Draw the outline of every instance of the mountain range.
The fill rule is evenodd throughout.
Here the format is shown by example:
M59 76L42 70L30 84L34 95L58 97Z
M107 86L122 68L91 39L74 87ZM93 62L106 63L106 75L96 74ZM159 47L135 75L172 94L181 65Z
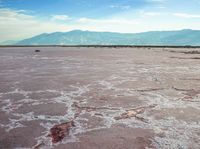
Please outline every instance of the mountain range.
M67 32L63 32L45 33L15 43L15 45L162 45L183 46L187 45L196 46L200 46L200 30L196 30L184 29L186 30L170 31L154 31L139 33L125 33L103 32L99 32L87 31L75 30Z

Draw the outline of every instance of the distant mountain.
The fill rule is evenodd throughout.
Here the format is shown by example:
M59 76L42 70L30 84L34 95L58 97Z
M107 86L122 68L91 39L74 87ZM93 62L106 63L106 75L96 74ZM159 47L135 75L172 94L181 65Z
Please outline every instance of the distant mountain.
M191 30L187 29L189 30L169 31L155 31L139 33L124 33L102 32L98 32L86 31L76 30L68 32L57 32L49 34L45 33L28 39L23 40L15 44L20 45L180 45L181 46L185 45L200 46L200 31L198 30Z
M0 45L12 45L17 43L18 42L20 41L11 40L7 40L9 41L0 42Z

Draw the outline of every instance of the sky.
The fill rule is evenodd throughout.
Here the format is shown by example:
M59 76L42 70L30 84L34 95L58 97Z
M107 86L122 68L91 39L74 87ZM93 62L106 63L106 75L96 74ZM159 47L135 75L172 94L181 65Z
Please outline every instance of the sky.
M172 30L191 29L200 30L200 0L0 0L0 42L11 40L20 40L44 33L59 32L65 32L77 29L81 30L100 31L118 32L127 33L133 33L151 31Z

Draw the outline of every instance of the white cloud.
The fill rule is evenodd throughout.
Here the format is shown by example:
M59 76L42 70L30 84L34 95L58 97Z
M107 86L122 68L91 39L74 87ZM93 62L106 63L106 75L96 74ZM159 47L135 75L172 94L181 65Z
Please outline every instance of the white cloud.
M141 10L140 15L144 17L148 16L146 17L153 16L151 17L158 16L165 15L165 13L157 12L147 12L142 11Z
M131 8L131 6L129 5L111 5L108 7L112 8L116 8L126 10Z
M153 16L151 17L157 16L168 17L172 17L172 16L181 18L185 19L189 19L192 18L196 19L200 18L200 15L199 14L195 14L181 13L177 13L163 12L150 12L140 11L140 15L144 17L146 17Z
M77 22L84 23L88 23L99 24L99 25L103 24L107 25L105 24L113 24L111 25L115 24L128 25L134 25L139 23L134 20L120 19L97 19L85 18L81 18L77 20L79 21Z
M200 18L200 15L199 14L195 14L181 13L173 13L174 16L182 18L189 18L187 19L192 18L196 18L196 19Z
M52 20L54 20L57 21L55 20L65 21L70 19L69 16L65 15L52 15Z
M165 0L147 0L145 1L152 2L163 3L167 1Z

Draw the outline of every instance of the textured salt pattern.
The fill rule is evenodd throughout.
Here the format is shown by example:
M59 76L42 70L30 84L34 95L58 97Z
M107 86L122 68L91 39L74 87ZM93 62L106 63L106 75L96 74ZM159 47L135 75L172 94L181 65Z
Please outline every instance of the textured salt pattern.
M31 48L26 49L5 49L0 49L0 81L1 85L0 90L0 131L2 135L0 138L0 148L14 148L18 149L31 148L61 148L62 144L67 147L72 143L80 143L82 139L91 133L107 129L115 129L115 127L123 125L124 129L140 129L141 133L149 130L153 131L152 136L144 139L150 140L149 146L145 148L198 148L200 145L200 109L199 105L200 101L200 83L199 79L200 67L198 60L191 60L169 59L174 54L182 57L182 53L174 53L161 49L154 50L140 49L101 49L83 48L79 49L73 48L41 49L41 53L35 54ZM65 136L63 140L57 143L52 143L51 137L48 137L51 128L56 125L72 121L76 126L70 128L69 133Z

